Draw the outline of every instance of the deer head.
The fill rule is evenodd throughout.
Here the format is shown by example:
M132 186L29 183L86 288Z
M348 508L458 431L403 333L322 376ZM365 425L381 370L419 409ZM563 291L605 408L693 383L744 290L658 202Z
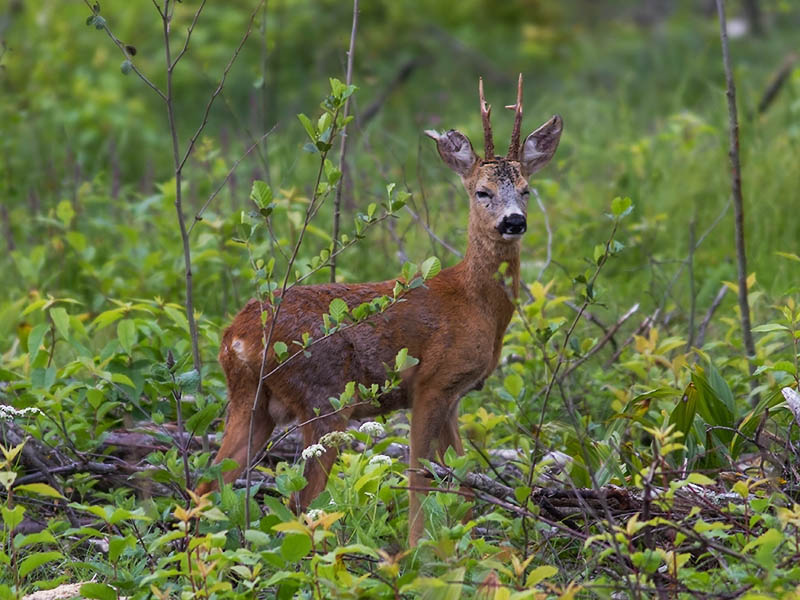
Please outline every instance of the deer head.
M479 95L484 134L484 159L479 158L466 135L455 130L439 133L430 129L424 133L436 141L438 151L444 162L459 175L470 197L470 208L471 220L480 225L483 234L499 241L514 241L520 239L527 227L528 178L548 163L556 151L562 130L563 122L560 116L556 115L534 131L520 145L520 132L522 117L522 74L518 79L517 103L506 107L515 111L515 117L510 146L506 156L502 157L494 155L494 144L490 120L491 106L486 103L483 90L483 81L479 79Z

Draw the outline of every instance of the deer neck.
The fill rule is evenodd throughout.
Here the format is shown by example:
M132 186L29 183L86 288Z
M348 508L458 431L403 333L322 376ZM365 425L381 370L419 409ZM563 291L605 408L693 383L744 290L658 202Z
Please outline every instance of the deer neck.
M520 241L510 242L489 238L484 231L480 231L480 226L470 219L468 243L463 265L464 283L468 293L473 293L479 297L490 299L494 297L497 291L501 291L510 303L518 297L520 281ZM500 274L501 266L505 263L504 275Z

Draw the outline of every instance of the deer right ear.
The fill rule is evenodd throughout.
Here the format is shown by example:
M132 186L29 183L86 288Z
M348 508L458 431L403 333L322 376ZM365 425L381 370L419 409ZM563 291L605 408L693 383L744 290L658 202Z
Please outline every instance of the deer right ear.
M469 139L458 131L452 130L440 134L434 130L426 130L425 134L436 141L438 152L446 164L460 176L465 176L470 172L477 162L478 158L473 149Z
M558 146L563 126L563 121L559 115L555 115L527 137L520 153L520 163L522 174L527 178L547 164L553 156Z

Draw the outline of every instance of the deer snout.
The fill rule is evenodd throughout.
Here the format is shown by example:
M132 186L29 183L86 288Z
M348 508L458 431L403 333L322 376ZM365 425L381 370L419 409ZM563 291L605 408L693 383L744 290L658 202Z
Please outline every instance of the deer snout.
M498 232L505 238L510 238L520 236L525 232L527 228L526 219L524 215L519 213L508 214L503 217L497 226Z

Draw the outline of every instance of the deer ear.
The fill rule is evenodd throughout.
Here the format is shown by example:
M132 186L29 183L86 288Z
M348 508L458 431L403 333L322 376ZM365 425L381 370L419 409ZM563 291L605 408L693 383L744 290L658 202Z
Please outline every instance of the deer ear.
M460 176L464 176L469 173L477 162L478 158L473 149L469 139L458 131L452 130L440 134L433 130L426 130L424 133L436 141L438 152L446 164Z
M520 153L520 164L523 177L528 177L546 165L552 158L558 146L563 126L563 121L559 115L555 115L526 138Z

